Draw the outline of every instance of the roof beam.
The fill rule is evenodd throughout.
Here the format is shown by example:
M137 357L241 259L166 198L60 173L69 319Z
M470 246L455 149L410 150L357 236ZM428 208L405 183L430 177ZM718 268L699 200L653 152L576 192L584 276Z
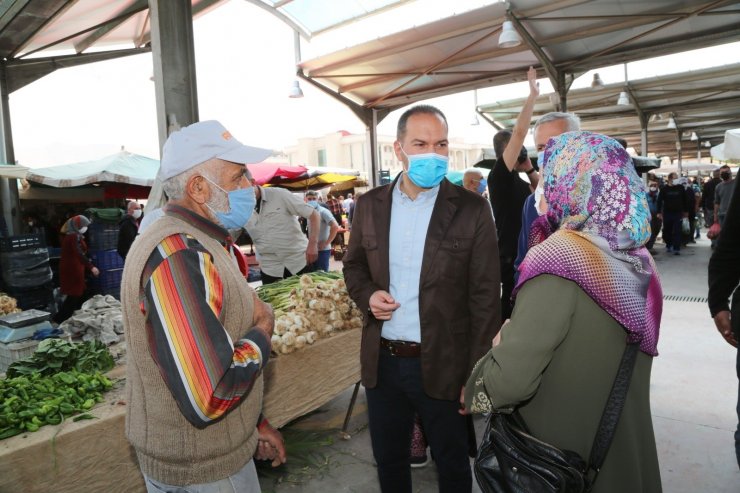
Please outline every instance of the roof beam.
M31 0L17 0L15 1L9 1L1 2L4 4L0 8L3 12L0 12L0 31L6 28L11 21L15 18L17 14L23 10L30 1Z
M421 74L415 76L383 95L373 101L368 101L365 106L372 108L383 102L386 99L392 96L408 85L442 65L449 60L454 59L459 54L467 50L483 41L499 31L497 29L486 34L463 47L451 55L428 68Z
M509 17L515 29L524 40L526 44L538 60L542 66L549 79L556 91L560 92L560 86L561 78L559 72L554 65L548 56L521 23L514 13L509 12Z
M78 42L74 44L75 50L78 54L83 52L96 42L140 12L149 8L148 0L137 0L116 17L115 21L111 21L100 27Z
M600 58L604 54L615 51L618 48L638 39L640 39L654 32L662 30L686 19L690 17L695 16L701 13L715 8L720 7L729 2L726 0L717 0L691 12L682 14L678 14L675 18L656 27L650 29L613 45L607 48L594 53L592 53L578 60L579 63L596 58ZM566 65L566 69L571 65Z
M17 43L17 46L13 47L13 51L6 56L7 60L13 58L28 45L35 35L64 14L67 10L73 6L79 0L62 0L57 8L51 13L42 17L43 21L37 24L36 27L27 32L24 39Z
M463 28L448 32L442 33L436 36L423 38L410 43L407 42L411 29L381 39L389 41L381 49L339 60L320 67L311 67L312 63L326 57L307 61L301 64L307 75L313 77L323 76L326 72L343 69L348 63L356 64L360 62L376 60L388 56L397 56L399 52L399 46L403 48L404 52L429 45L438 42L473 33L477 31L494 28L499 32L502 22L506 19L502 16L496 17L486 17L484 21L467 25ZM589 2L586 0L562 0L555 2L550 2L540 7L523 12L524 15L539 15ZM506 49L512 53L526 51L526 47ZM391 38L397 38L403 40L403 44L390 42ZM246 0L251 2L255 2L265 5L259 0ZM490 9L496 5L483 8Z

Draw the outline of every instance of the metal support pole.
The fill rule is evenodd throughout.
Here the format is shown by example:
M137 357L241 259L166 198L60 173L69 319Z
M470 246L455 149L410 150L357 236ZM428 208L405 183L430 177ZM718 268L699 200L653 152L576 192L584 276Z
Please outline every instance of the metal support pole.
M0 65L0 124L2 132L0 136L0 158L4 163L11 164L15 164L15 160L11 126L9 103L9 97L6 74L6 66L4 62ZM20 207L17 180L2 178L0 181L0 192L2 204L2 211L5 222L8 229L8 234L12 236L20 232L20 222L19 211Z
M374 107L371 111L370 125L367 126L368 135L371 177L369 177L371 186L373 188L379 185L379 179L378 174L380 167L378 162L377 127L378 122L377 111Z
M198 109L192 19L192 6L190 1L149 0L151 16L151 33L159 140L161 149L170 132L199 120Z

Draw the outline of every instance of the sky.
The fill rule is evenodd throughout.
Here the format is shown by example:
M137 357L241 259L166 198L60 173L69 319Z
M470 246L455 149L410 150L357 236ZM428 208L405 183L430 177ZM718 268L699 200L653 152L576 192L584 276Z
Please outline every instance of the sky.
M279 150L295 144L300 137L317 137L340 130L364 134L365 127L354 114L341 104L306 83L301 84L305 98L291 99L286 96L295 77L294 37L291 28L266 11L241 0L234 0L193 21L200 120L218 119L243 143ZM59 70L10 94L11 124L16 161L32 168L93 160L116 153L121 149L155 158L159 156L152 60L150 53ZM715 65L740 62L740 42L710 49L628 64L629 80ZM450 137L488 147L495 129L481 120L481 125L471 126L474 114L474 94L470 91L427 101L444 111L450 124ZM528 91L526 82L478 90L478 105L527 96ZM625 80L622 65L597 71L606 84ZM302 48L305 59L319 50L339 45L328 36ZM379 126L379 134L393 135L402 109L390 114ZM471 8L483 2L479 0L458 0L454 8ZM573 88L589 86L592 76L590 72L575 81ZM541 93L553 92L549 81L541 79ZM402 24L405 16L396 16Z

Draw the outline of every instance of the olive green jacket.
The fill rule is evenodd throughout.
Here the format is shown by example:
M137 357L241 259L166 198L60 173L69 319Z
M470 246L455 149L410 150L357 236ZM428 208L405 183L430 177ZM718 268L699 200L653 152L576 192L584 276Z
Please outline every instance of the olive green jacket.
M551 275L541 275L527 282L519 293L511 321L502 328L500 344L487 353L477 364L466 386L466 406L474 412L517 407L533 435L558 447L576 451L587 461L599 422L626 344L626 331L602 309L574 282ZM592 493L661 492L661 481L650 409L650 378L652 357L639 351L626 401L614 438Z

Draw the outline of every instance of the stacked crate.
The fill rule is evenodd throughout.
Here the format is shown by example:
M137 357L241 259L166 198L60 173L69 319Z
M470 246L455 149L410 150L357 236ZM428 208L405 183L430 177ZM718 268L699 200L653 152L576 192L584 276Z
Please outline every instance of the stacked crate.
M89 286L92 294L111 295L120 300L120 287L124 262L115 248L110 250L97 250L89 252L89 256L92 262L100 271L98 277L89 279Z
M6 293L16 299L18 307L24 310L35 308L46 310L53 310L53 298L52 273L49 261L49 254L42 235L20 235L0 238L0 271L2 275L3 288Z
M89 227L87 234L88 254L93 264L100 271L98 278L89 278L88 285L92 294L111 295L120 300L120 286L123 267L123 260L117 252L118 239L120 225L116 222L111 222L95 217Z

